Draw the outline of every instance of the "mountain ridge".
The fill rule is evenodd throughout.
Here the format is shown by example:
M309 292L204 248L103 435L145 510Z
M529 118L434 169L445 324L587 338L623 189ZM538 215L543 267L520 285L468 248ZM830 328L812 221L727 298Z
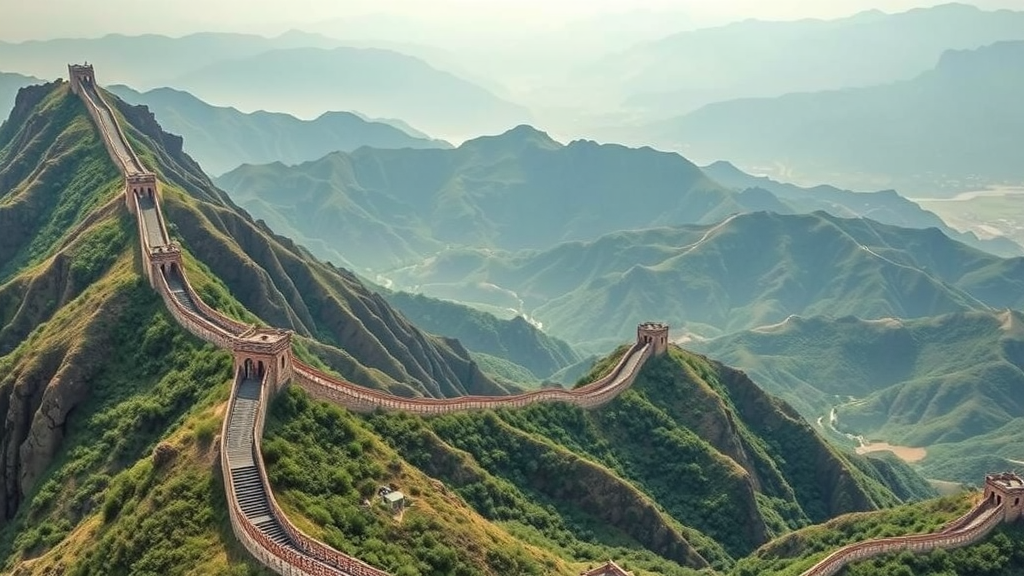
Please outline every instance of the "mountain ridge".
M366 121L352 113L333 111L325 112L312 120L302 120L288 114L259 111L247 114L230 107L212 107L189 93L169 88L156 88L141 94L122 84L107 88L126 102L149 107L165 130L184 136L187 152L202 165L208 173L220 174L244 164L260 164L275 161L290 165L315 159L335 150L350 151L362 146L385 148L450 148L446 142L408 136L405 132L385 124Z

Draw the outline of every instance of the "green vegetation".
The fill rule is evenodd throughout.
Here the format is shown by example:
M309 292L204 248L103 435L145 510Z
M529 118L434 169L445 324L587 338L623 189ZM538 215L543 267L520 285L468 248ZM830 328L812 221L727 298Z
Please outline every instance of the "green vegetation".
M1013 525L1004 525L996 528L993 533L982 542L963 548L951 550L937 550L921 556L906 553L869 560L854 564L842 572L842 576L1016 576L1024 570L1024 526L1018 523Z
M471 351L501 358L526 368L532 375L527 381L547 378L555 372L580 360L579 355L565 342L545 334L519 315L507 320L456 303L405 292L382 291L384 296L390 304L399 310L417 326L429 332L457 339Z
M473 363L468 352L457 343L423 333L398 314L380 296L367 289L354 274L314 259L306 250L287 238L275 235L263 222L254 221L235 207L223 192L214 187L195 162L182 152L182 139L164 132L148 111L112 99L125 124L128 137L143 163L154 170L161 179L164 214L172 225L171 233L194 258L197 270L208 272L211 281L195 280L197 292L220 310L239 319L292 330L306 341L306 350L331 369L360 384L408 395L504 394L509 389L484 375Z
M364 421L337 407L310 401L303 391L292 388L277 398L271 411L263 450L276 496L301 527L333 546L399 576L444 575L471 576L489 574L529 575L574 573L548 552L517 542L509 533L469 512L459 500L440 488L437 482L404 462L399 453L381 443ZM376 491L382 485L393 485L409 497L408 509L397 517L384 507Z
M481 371L498 381L507 382L509 387L530 388L536 387L541 383L534 374L524 367L499 357L479 352L471 352L471 356L478 365Z
M1018 440L1024 423L1024 372L1020 369L1024 347L1024 318L1017 311L955 313L926 319L867 321L852 318L794 317L777 326L751 330L692 345L724 362L744 369L767 390L791 402L806 418L827 423L830 409L836 407L839 430L903 446L925 446L928 455L919 465L928 477L977 484L986 473L1013 467L1005 460L1024 460L1024 449Z
M0 119L6 119L15 102L16 95L21 88L43 82L37 78L14 73L0 72ZM0 120L1 126L4 120Z
M481 300L479 286L499 286L498 294L519 294L523 307L551 333L582 349L604 351L634 334L637 323L654 318L668 322L678 334L689 332L704 338L781 323L792 315L855 316L861 318L925 318L953 312L1021 307L1024 273L1012 259L1003 259L957 243L933 229L914 230L883 225L866 219L843 219L819 212L798 216L759 212L739 215L719 224L616 232L586 243L568 242L540 251L503 252L481 249L451 249L421 264L386 274L398 286L416 286L423 294L468 301Z
M51 90L36 86L30 93L37 101L27 100L30 110L16 110L14 114L29 115L34 108L40 124L26 125L22 117L14 116L0 128L0 166L5 167L0 194L0 212L4 217L4 238L0 243L0 282L7 282L23 268L32 267L53 254L60 244L67 241L76 224L102 204L112 199L121 188L122 183L79 99L68 97L67 88ZM51 155L55 161L45 164L36 172L26 158L37 158Z
M757 576L770 573L775 576L797 576L831 552L845 545L869 539L934 532L950 521L967 512L973 502L973 496L954 496L901 506L877 512L848 514L820 525L808 527L777 539L761 547L753 554L737 563L731 574L735 576Z

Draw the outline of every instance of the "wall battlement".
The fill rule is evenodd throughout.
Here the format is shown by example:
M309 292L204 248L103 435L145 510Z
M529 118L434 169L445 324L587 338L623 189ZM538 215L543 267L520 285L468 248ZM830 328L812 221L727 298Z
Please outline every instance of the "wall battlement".
M68 67L69 80L72 92L77 95L81 95L81 86L84 84L95 86L96 84L93 66L86 63L81 65L77 64L69 64Z
M643 344L648 343L653 345L653 356L659 356L667 351L669 341L668 337L669 333L669 327L667 324L658 322L645 322L638 325L637 332L637 343Z

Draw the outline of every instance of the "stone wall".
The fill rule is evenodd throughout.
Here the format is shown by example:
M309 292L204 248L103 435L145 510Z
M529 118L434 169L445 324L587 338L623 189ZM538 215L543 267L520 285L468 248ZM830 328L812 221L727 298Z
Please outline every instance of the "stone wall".
M878 556L907 550L917 553L925 553L939 548L950 549L968 545L978 541L989 533L992 529L1003 521L1002 509L983 502L971 514L973 523L961 526L953 530L932 534L887 538L862 542L846 546L831 554L808 570L801 576L832 576L850 563Z
M293 381L317 399L337 404L356 412L368 412L378 408L390 410L399 410L422 415L443 414L462 411L503 408L519 408L540 402L565 402L585 408L593 408L609 401L631 385L642 366L652 353L652 345L635 343L608 374L594 382L574 390L555 388L502 397L480 397L468 396L453 398L402 398L361 387L313 368L293 357L292 362Z

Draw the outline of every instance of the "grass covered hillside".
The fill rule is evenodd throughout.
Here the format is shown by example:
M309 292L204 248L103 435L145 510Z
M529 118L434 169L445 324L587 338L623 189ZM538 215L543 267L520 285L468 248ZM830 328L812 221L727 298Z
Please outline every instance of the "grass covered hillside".
M352 273L317 260L289 239L275 234L262 221L254 221L216 188L193 160L182 151L182 138L165 133L145 107L130 106L111 97L130 125L127 131L144 164L154 169L169 186L164 196L163 211L170 224L170 233L196 258L195 266L205 267L250 315L272 326L294 330L310 353L326 365L358 383L407 395L503 394L508 390L482 374L459 342L427 334L413 326L378 294L367 289ZM195 287L207 302L237 314L246 314L217 297L215 285L200 283Z
M162 88L140 93L125 86L114 86L109 89L128 103L146 106L153 112L163 128L184 138L186 151L210 174L222 174L243 164L259 164L277 162L292 164L316 159L335 151L351 151L363 146L379 148L451 148L446 142L414 137L388 124L367 121L349 112L327 112L312 120L303 120L287 114L259 111L247 114L233 108L211 106L188 93L168 88Z
M0 416L0 572L7 574L265 574L238 545L228 526L222 484L217 475L218 434L232 374L230 355L200 343L175 325L159 298L140 275L136 223L124 207L121 176L110 159L80 100L62 82L22 89L10 118L0 129L0 313ZM334 367L353 380L412 394L501 393L501 389L480 374L457 342L423 334L345 272L317 263L285 239L275 237L228 203L180 149L181 140L163 133L142 110L122 106L131 139L146 165L159 169L172 233L183 245L191 279L205 299L238 318L255 319L252 310L308 334L312 325L323 342L306 339L299 345L311 361ZM347 339L363 342L342 352L336 344ZM300 321L315 306L317 322ZM227 282L210 271L228 269Z
M679 334L690 332L705 337L781 322L793 314L855 315L862 318L923 317L958 311L1020 306L1024 292L1024 259L1003 259L955 242L934 229L917 230L892 227L864 219L841 219L821 212L805 215L784 215L762 212L737 215L715 225L687 226L612 233L591 242L564 243L543 251L502 252L482 250L452 251L419 265L390 273L396 285L415 286L426 294L490 304L508 303L510 293L522 300L522 309L544 324L545 330L574 344L610 345L632 333L637 323L653 317L669 322ZM494 286L502 290L480 291L478 286Z
M780 324L690 344L728 364L743 368L768 390L790 401L806 418L828 424L830 410L835 408L838 430L896 445L925 448L927 452L919 467L930 477L976 484L988 472L1016 467L1015 461L1024 460L1019 434L1024 427L1024 315L1010 310L999 312L964 312L924 319L864 321L855 318L793 317Z
M356 416L309 401L304 393L293 389L276 401L264 446L273 483L286 507L315 525L333 545L361 556L379 558L385 567L406 574L576 574L580 566L613 557L642 574L684 575L709 566L720 572L774 537L846 512L893 505L898 499L877 480L886 466L836 452L787 406L765 394L740 373L679 349L646 365L634 387L606 406L590 412L562 405L539 405L524 410L458 414L427 419L400 414ZM413 505L397 523L372 505L370 514L358 507L364 497L376 502L375 487L387 482L412 495ZM491 534L509 543L506 557L473 553L475 545L465 543ZM414 557L410 549L431 549ZM318 450L299 449L317 443Z
M22 90L10 119L0 129L0 327L0 524L0 572L7 574L266 574L242 553L227 525L222 486L214 473L220 405L227 397L232 362L229 355L202 344L176 327L159 298L138 273L136 225L123 206L121 180L80 101L63 85L54 83ZM196 279L210 284L211 279L197 271Z
M277 164L241 167L216 180L240 204L281 231L302 242L321 257L378 272L400 264L417 262L449 245L504 249L545 248L566 240L591 240L612 231L662 225L714 221L744 208L731 193L709 179L694 165L677 155L584 141L563 145L529 126L520 126L501 135L472 139L453 150L358 150L350 154L339 153L290 168Z
M457 303L404 292L383 291L385 299L416 325L432 333L456 338L472 352L482 353L510 361L526 369L534 380L545 379L562 369L580 362L581 358L568 343L546 334L520 316L515 316L508 320Z

